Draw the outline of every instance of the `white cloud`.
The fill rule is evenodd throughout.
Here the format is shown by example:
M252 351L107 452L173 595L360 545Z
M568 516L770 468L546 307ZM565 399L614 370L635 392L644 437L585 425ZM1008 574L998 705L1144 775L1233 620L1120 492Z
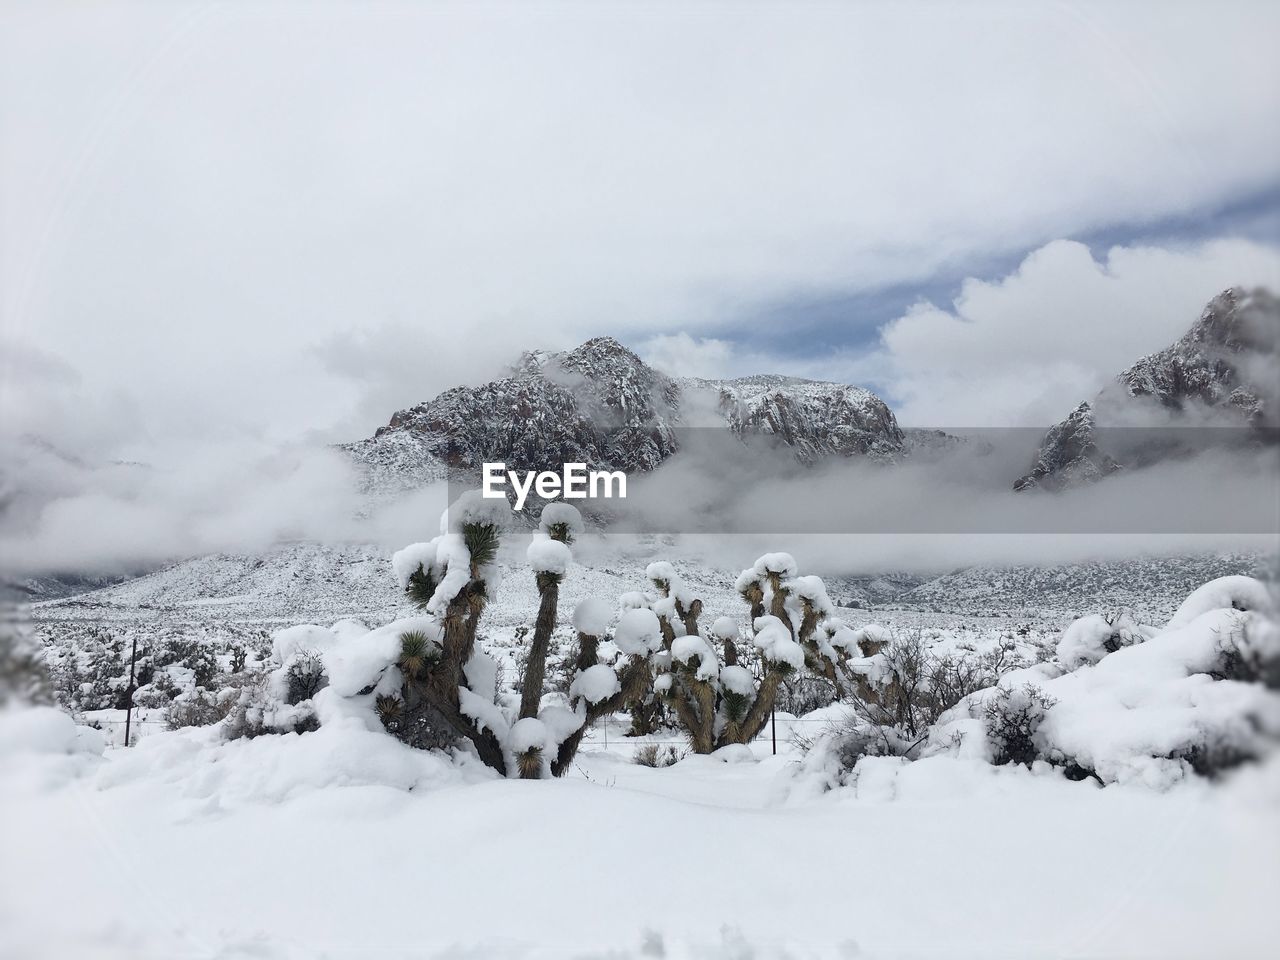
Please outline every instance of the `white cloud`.
M1165 347L1187 330L1211 297L1231 285L1280 287L1280 250L1244 241L1215 241L1188 248L1115 247L1099 262L1083 244L1060 240L1033 251L1012 274L995 281L968 279L950 309L921 302L881 329L882 350L858 365L881 380L903 423L946 427L1040 425L1057 421L1081 400L1090 398L1110 378L1142 356Z
M744 354L739 346L730 341L709 337L695 337L685 331L674 334L654 336L640 343L636 351L646 363L673 376L718 379L736 376L743 372L750 373L760 371L750 367L760 359Z
M728 340L734 319L755 302L924 279L969 257L1016 251L1095 227L1204 210L1272 182L1280 149L1280 67L1272 46L1280 12L1266 5L1046 5L1042 7L849 5L548 5L82 4L7 4L0 13L0 329L65 358L81 372L91 395L123 390L156 440L202 430L289 437L350 423L352 405L367 402L359 430L376 426L366 385L309 349L395 325L421 333L386 370L386 400L424 399L457 382L458 356L463 376L533 346L562 346L604 332L640 340L657 328Z

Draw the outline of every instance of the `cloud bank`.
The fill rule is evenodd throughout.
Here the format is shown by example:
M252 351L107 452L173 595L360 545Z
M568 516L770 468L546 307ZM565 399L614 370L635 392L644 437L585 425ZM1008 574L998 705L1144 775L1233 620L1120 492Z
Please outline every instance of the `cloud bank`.
M1280 143L1280 66L1272 49L1280 13L1264 4L880 5L537 5L73 3L56 0L1 9L0 329L9 340L65 358L95 397L118 392L136 408L142 434L157 444L200 430L271 439L366 434L398 405L427 398L532 346L560 348L604 332L638 343L658 330L728 341L749 339L739 323L760 302L917 282L1092 229L1198 215L1275 184ZM907 409L933 415L914 391L933 361L905 343L911 323L899 328Z

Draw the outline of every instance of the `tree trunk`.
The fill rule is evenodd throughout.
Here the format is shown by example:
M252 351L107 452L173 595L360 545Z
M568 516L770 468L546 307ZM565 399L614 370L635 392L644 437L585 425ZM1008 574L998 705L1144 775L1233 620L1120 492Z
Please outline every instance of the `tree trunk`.
M698 618L701 614L703 606L701 599L694 599L688 608L684 608L681 604L677 604L677 611L685 627L686 634L691 636L698 635Z
M729 666L738 664L738 656L736 643L731 639L722 639L723 649L723 657L724 665Z
M782 679L782 672L776 669L768 669L762 680L757 695L738 730L738 743L748 743L758 735L768 720L774 704L778 687Z
M549 574L539 574L538 581L540 604L523 680L519 718L537 717L545 678L546 661L552 634L557 624L559 577Z
M588 729L601 718L623 709L643 696L651 679L647 662L638 659L625 668L621 677L621 690L604 701L586 707L585 718L581 726L560 744L557 754L551 765L551 771L554 777L562 776L569 768Z

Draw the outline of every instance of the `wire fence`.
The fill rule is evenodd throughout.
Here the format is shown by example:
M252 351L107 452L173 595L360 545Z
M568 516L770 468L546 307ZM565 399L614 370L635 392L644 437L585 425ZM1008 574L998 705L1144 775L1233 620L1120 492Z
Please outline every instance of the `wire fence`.
M687 748L689 744L688 738L679 736L665 736L659 739L649 735L630 736L631 720L624 714L599 719L591 728L592 739L607 747L613 740L618 745L628 744L640 748L650 745ZM796 718L788 716L777 718L776 741L782 744L788 744L794 741L795 727L799 725L816 725L829 728L833 722L830 718ZM114 731L126 727L126 719L87 717L82 721L84 725L100 729L110 728ZM168 718L140 718L135 716L128 724L134 730L140 727L159 727L170 728ZM753 739L751 743L772 743L776 737L768 723L763 731Z
M680 737L656 739L649 735L629 736L631 720L615 716L601 719L593 725L591 732L600 731L599 738L607 745L612 737L620 742L628 742L638 747L649 745L689 747L688 738ZM829 728L834 724L831 718L795 718L788 716L776 718L777 727L776 738L779 743L790 743L794 738L794 727L803 724ZM771 743L775 735L769 723L751 742L756 743Z

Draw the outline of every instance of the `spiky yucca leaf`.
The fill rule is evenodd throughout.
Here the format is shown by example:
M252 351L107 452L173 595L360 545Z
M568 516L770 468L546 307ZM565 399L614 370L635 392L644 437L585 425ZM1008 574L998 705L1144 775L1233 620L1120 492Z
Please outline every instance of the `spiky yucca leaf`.
M748 696L725 689L721 689L722 703L725 716L727 720L733 723L740 723L745 717L751 701Z
M571 527L568 523L560 522L547 525L546 531L550 539L558 541L567 545L571 545L574 541L575 537Z
M500 535L496 525L485 523L468 523L463 526L463 540L470 554L472 575L477 576L480 569L490 564L496 559L500 541Z
M402 702L398 697L391 695L377 695L375 704L378 715L384 725L395 719L401 711Z
M540 592L545 590L554 585L560 584L563 580L563 574L550 571L542 571L536 574L536 583Z
M418 569L411 574L405 589L409 600L419 609L425 609L435 592L437 585L435 580L422 564L419 564Z
M421 678L439 658L439 652L428 636L423 631L407 631L400 636L401 644L401 653L397 663L406 679L416 680Z
M516 754L517 768L521 779L540 779L542 771L542 748L534 747L522 753Z

